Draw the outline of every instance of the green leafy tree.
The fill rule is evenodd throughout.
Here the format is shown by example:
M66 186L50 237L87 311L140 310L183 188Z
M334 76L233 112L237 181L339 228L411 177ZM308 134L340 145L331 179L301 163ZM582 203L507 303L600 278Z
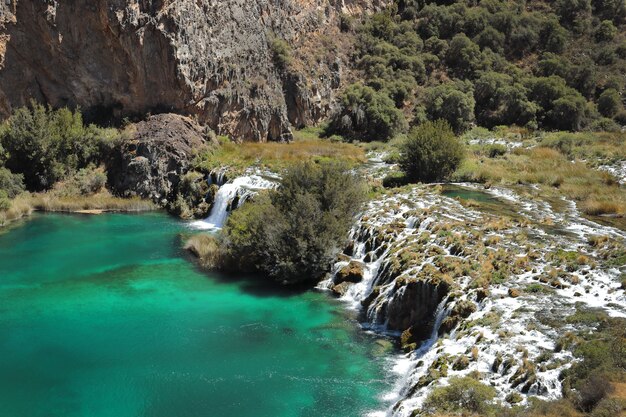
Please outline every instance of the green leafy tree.
M598 99L598 111L603 115L607 117L613 117L621 110L622 106L621 100L618 91L612 88L609 88L600 95Z
M510 75L493 72L485 72L476 80L474 90L474 95L476 103L475 110L477 122L483 126L491 128L498 125L509 125L514 124L520 126L525 126L531 124L535 121L537 106L527 99L527 89L521 84L516 82Z
M425 94L425 108L428 119L433 120L442 119L447 121L457 134L467 129L474 120L474 110L475 102L471 84L459 81L444 84L428 89Z
M258 272L284 284L297 284L305 282L317 282L328 269L337 252L344 243L355 214L359 210L364 197L364 184L344 166L327 163L317 165L308 163L293 166L284 173L279 189L260 196L236 211L230 216L224 229L227 245L227 257L235 268Z
M595 38L600 42L612 40L618 33L618 29L616 28L611 20L603 20L597 28L594 34Z
M53 110L33 102L30 108L23 107L16 110L8 120L0 133L0 142L8 155L5 166L14 173L23 175L25 185L28 189L37 191L49 188L57 181L92 163L99 164L104 160L120 137L115 129L102 129L91 125L85 127L80 111L73 112L66 108Z
M505 35L500 32L492 27L487 27L480 33L476 36L475 42L483 49L488 48L497 53L502 53L504 49L505 39Z
M445 179L456 170L464 156L463 146L450 127L448 123L442 120L431 122L426 122L411 130L405 140L400 146L400 152L399 163L408 180L426 182L439 181Z
M581 129L586 111L586 102L579 92L572 88L568 87L563 79L557 76L548 77L530 78L526 83L529 90L529 98L538 104L538 120L543 127L556 129L573 130Z
M455 72L457 74L464 76L471 76L477 71L484 68L484 64L479 46L473 42L464 34L457 34L451 41L446 56L446 62Z
M340 103L341 108L329 125L328 134L339 134L350 139L368 141L379 140L386 141L406 129L407 124L401 111L397 109L395 103L389 96L370 87L359 84L352 84L343 94Z
M7 194L9 198L13 198L17 195L24 191L23 175L19 174L15 174L3 167L0 167L0 190L4 190Z

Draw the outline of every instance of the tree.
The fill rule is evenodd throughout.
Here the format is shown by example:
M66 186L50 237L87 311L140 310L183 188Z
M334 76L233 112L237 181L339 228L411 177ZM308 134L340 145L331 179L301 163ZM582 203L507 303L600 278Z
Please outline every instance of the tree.
M15 174L3 167L0 167L0 190L4 190L7 194L9 198L13 198L17 195L24 191L23 175L19 174Z
M574 95L568 95L555 100L552 104L552 108L548 113L546 118L549 126L562 130L579 130L581 129L586 109L586 102L583 97L578 94Z
M337 252L343 244L353 220L364 198L364 184L344 166L330 163L317 164L305 163L290 167L284 174L279 189L259 197L231 214L224 230L227 248L227 257L236 268L260 273L284 284L297 284L305 282L317 282L328 269Z
M586 101L578 91L566 85L565 80L557 76L544 77L532 78L525 82L529 90L529 98L538 105L538 118L543 127L570 130L576 130L580 129L586 112Z
M612 21L608 20L603 20L597 28L594 35L595 35L596 40L601 42L605 41L609 41L613 39L618 33L618 29L614 26Z
M528 100L526 88L519 83L515 82L510 75L491 72L484 72L475 82L474 96L476 101L475 110L477 122L482 126L490 128L499 125L508 125L515 124L519 126L524 126L535 121L536 105Z
M425 94L425 105L427 117L431 120L443 119L447 121L456 133L466 130L474 119L474 110L475 102L471 85L472 84L459 81L444 84L428 89Z
M53 110L32 101L30 108L23 107L16 110L8 120L0 135L0 143L8 154L5 166L14 173L23 174L24 183L29 190L39 191L50 188L57 181L92 163L97 164L102 162L120 136L115 129L101 129L92 125L85 126L80 112L65 108Z
M340 103L340 110L335 115L330 123L328 133L342 135L350 139L369 141L377 140L386 141L406 129L406 122L402 113L396 107L395 103L389 96L370 87L359 84L352 84L343 94Z
M493 51L498 53L502 53L504 48L505 38L504 34L492 27L486 27L482 32L478 34L475 40L476 42L482 49L489 48Z
M591 10L591 4L589 0L556 0L555 5L556 12L563 23L573 26L576 23L577 19L583 19L589 17Z
M421 181L426 182L439 181L447 178L460 164L465 154L461 142L457 139L448 123L442 120L431 122L425 122L411 131L406 139L400 146L400 156L399 163L401 168L410 181Z
M618 91L612 88L609 88L600 95L598 99L598 111L603 115L607 117L612 117L616 115L622 107L622 105Z
M446 63L454 69L457 74L465 76L470 76L483 67L483 62L479 46L473 42L464 34L457 34L451 41L446 56Z

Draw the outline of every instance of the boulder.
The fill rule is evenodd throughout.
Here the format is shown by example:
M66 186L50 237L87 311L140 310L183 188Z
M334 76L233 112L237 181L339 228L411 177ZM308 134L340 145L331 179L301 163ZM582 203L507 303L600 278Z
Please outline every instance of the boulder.
M207 140L208 132L190 118L173 114L160 114L149 118L132 126L128 130L133 132L131 138L124 141L113 157L109 165L109 183L116 193L125 197L136 196L151 199L157 203L163 205L174 196L181 178L189 169L190 163L196 151L212 143Z
M362 262L354 261L350 261L347 265L341 268L336 274L333 279L333 282L336 284L344 283L345 282L356 283L360 282L363 278L364 272L364 265Z

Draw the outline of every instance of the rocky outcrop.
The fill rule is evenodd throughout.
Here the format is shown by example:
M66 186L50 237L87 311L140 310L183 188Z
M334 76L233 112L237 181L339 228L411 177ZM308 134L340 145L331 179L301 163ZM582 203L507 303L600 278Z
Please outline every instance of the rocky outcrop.
M361 262L355 261L351 261L337 272L333 278L333 282L336 284L344 283L342 282L356 283L360 282L363 278L364 270L364 264Z
M113 157L108 170L109 174L109 183L115 192L123 196L138 196L151 199L159 204L164 205L173 199L179 185L181 178L188 170L191 161L196 152L204 146L210 146L211 142L207 141L208 133L194 121L188 117L172 114L160 114L149 118L126 129L132 137L124 141Z
M195 115L219 134L229 135L241 140L284 140L291 138L290 127L313 123L330 113L336 90L347 82L346 63L351 52L351 34L340 34L338 15L342 13L357 15L380 9L388 0L63 0L56 1L7 0L0 3L0 115L6 116L14 107L23 105L34 99L55 106L79 106L93 119L105 119L164 112ZM290 47L291 60L287 66L276 64L274 39L284 39Z

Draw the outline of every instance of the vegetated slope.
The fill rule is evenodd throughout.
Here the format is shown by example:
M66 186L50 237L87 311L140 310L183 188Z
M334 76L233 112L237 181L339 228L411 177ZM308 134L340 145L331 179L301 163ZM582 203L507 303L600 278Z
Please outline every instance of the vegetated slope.
M11 0L0 5L0 115L8 116L13 109L27 104L33 98L56 108L80 106L89 120L107 120L150 113L172 112L197 115L199 120L219 133L241 139L260 141L291 138L290 127L313 123L326 116L335 90L345 81L346 51L350 50L350 35L339 36L339 18L340 14L357 15L380 9L383 0L320 1L290 0L275 2L264 0L195 1L187 0L114 1L90 0L47 2L28 0Z
M333 118L329 131L356 139L387 139L408 129L407 123L417 124L426 119L446 119L458 133L474 123L487 127L513 124L532 128L570 130L615 130L626 123L623 99L626 82L623 75L626 71L626 4L622 1L587 0L527 1L509 1L489 0L480 2L399 0L394 8L370 18L356 30L359 38L356 65L362 71L363 81L349 86L343 95L340 110Z

